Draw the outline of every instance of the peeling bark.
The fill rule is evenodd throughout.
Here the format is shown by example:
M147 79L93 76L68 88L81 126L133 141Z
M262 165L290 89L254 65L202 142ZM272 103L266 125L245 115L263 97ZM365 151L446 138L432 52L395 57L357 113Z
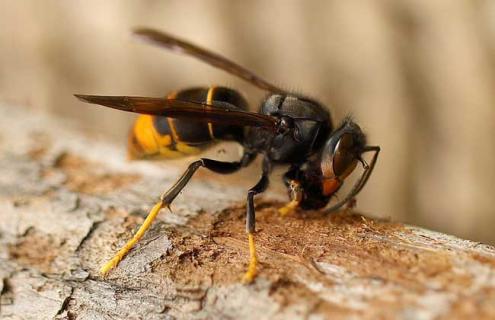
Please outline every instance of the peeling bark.
M3 106L0 122L0 314L2 319L278 319L362 318L417 319L495 317L495 251L493 247L410 226L367 218L356 213L342 212L329 216L316 212L303 212L284 218L277 216L276 207L282 204L268 194L257 202L258 224L257 242L261 264L258 278L253 285L243 286L239 280L247 264L248 251L244 231L244 187L234 177L229 181L212 179L213 175L201 172L174 203L173 214L164 211L145 237L105 280L98 273L99 267L131 236L160 192L174 182L181 170L177 163L129 163L125 161L123 148L86 136L64 121Z

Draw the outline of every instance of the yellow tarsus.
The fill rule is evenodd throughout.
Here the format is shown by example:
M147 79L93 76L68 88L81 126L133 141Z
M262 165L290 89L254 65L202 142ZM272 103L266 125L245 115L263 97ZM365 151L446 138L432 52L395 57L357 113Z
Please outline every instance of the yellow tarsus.
M279 214L283 217L291 213L298 207L299 203L299 201L297 200L292 200L283 207L278 209Z
M119 263L123 258L142 237L147 230L151 225L154 220L161 209L166 206L166 202L160 201L150 210L150 212L141 226L135 234L132 239L127 242L117 253L111 260L101 267L100 272L103 275L105 275L119 264Z
M256 274L257 261L256 250L254 240L254 236L252 233L248 233L249 248L250 254L250 260L249 264L248 269L244 275L243 279L243 283L247 284L252 283L255 278Z

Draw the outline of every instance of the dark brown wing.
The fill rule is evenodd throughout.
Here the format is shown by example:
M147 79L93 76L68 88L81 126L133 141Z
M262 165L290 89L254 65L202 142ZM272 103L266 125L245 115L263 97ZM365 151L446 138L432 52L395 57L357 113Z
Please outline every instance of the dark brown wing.
M110 96L81 95L77 94L75 96L81 101L89 103L102 105L108 107L125 111L146 114L164 116L174 118L185 118L197 120L203 120L207 122L245 126L261 127L272 130L276 129L277 120L275 117L241 110L231 104L225 102L215 101L211 104L173 99L144 97Z
M222 56L178 38L156 30L147 28L139 28L134 30L134 34L145 40L162 47L175 51L185 53L236 76L264 90L276 93L285 93L285 91L259 77L243 67L233 62Z

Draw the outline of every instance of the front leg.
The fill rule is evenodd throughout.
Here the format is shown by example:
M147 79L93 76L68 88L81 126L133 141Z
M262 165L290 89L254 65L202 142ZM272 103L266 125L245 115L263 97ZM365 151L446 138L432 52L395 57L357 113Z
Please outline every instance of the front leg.
M304 192L301 181L301 172L298 166L294 166L284 175L283 179L284 183L288 189L289 193L290 202L289 202L284 206L278 209L279 214L283 217L295 211L302 201L303 200Z
M283 217L295 211L302 201L304 192L300 182L297 180L290 180L288 184L290 201L285 206L278 209L279 214Z

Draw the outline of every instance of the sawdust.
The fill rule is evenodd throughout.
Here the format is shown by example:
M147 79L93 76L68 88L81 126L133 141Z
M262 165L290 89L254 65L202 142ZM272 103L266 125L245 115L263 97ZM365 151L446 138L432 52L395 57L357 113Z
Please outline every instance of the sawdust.
M318 264L328 263L349 271L355 278L366 278L402 287L397 293L405 291L423 293L433 282L441 290L453 289L460 290L472 282L469 276L462 277L453 272L449 253L400 247L396 232L408 232L401 224L369 219L357 214L342 212L327 216L319 212L300 212L288 217L281 218L275 210L281 203L263 202L257 205L257 226L256 241L259 259L259 277L268 279L271 284L270 295L284 308L299 303L310 307L313 312L336 316L353 315L359 316L359 311L319 298L312 288L308 287L308 282L318 283L328 287L336 285ZM172 280L178 288L204 288L214 285L234 285L239 283L248 263L248 248L245 233L245 211L243 203L215 215L203 212L192 218L186 226L167 227L162 223L155 224L150 233L163 232L172 243L172 250L152 263L150 272L162 278ZM377 305L377 310L384 310L376 316L393 313L401 305L391 301L385 302L378 297L368 301L370 305ZM128 232L120 233L120 237L128 238L140 222L137 218L123 221L127 226L120 226ZM297 279L306 279L304 283ZM120 212L116 217L122 218Z
M274 287L274 293L278 290L284 290L284 282L291 288L299 285L286 279L293 279L300 275L311 278L316 282L324 282L331 287L332 281L325 277L325 271L318 267L319 262L340 266L345 270L351 270L355 277L364 277L396 284L418 292L424 290L431 281L436 281L441 288L468 286L471 278L452 273L451 256L446 252L407 249L397 245L396 232L406 232L401 224L368 219L360 215L341 212L331 215L313 211L303 212L284 218L280 217L276 210L280 203L263 202L258 205L256 243L260 260L259 275L281 285ZM168 235L173 244L174 250L164 258L154 263L153 271L168 276L177 281L187 280L187 285L211 282L224 284L229 283L238 283L247 266L248 252L245 230L245 210L243 204L223 212L217 216L206 213L202 213L191 219L187 226L174 228ZM120 235L128 237L141 220L128 218L123 221L128 232Z
M307 268L312 268L312 262L327 262L353 271L357 276L379 278L389 281L405 283L410 282L415 283L418 276L429 278L450 269L449 259L443 256L439 258L424 252L409 252L394 245L394 233L403 230L402 225L388 222L381 222L366 219L360 215L342 212L327 216L320 212L301 212L292 216L283 218L278 215L275 209L281 204L270 204L264 209L258 210L256 240L261 261L269 265L271 275L292 272L294 262ZM215 228L216 236L229 237L244 241L244 208L239 208L233 212L224 214L219 220ZM276 264L269 263L274 259L278 260ZM360 262L366 259L366 265Z

